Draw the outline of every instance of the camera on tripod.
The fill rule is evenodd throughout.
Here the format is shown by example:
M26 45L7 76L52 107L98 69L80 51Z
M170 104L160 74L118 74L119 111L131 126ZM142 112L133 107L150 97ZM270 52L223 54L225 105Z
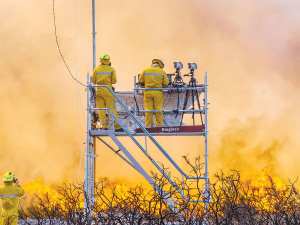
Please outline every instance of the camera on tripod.
M194 70L197 69L197 64L193 62L189 62L191 63L188 63L188 68L190 69L190 73L183 75L184 76L189 76L191 77L189 83L188 87L189 85L190 87L195 85L197 82L194 76Z
M186 110L188 101L190 96L192 99L192 105L191 109L195 110L195 101L197 101L199 111L201 108L199 97L200 93L198 93L197 86L197 81L195 77L194 76L194 70L197 69L197 64L193 62L189 62L191 63L188 63L188 69L190 69L190 72L187 74L182 75L185 76L189 76L190 78L188 85L191 89L187 89L186 91L184 103L183 108L183 110ZM195 125L194 115L194 111L192 117L193 121L193 125ZM201 112L200 111L200 116L202 124L203 126L203 121ZM183 118L184 113L183 111L180 126L181 126Z
M178 62L174 62L174 67L177 71L177 68L179 70L183 68L183 64L181 62L177 61Z
M183 79L182 79L180 70L183 68L183 64L181 62L177 61L175 62L174 63L174 67L176 70L174 74L171 74L172 77L172 75L175 76L173 82L171 83L175 86L182 86L186 83L183 82Z
M188 67L190 70L194 70L197 69L197 64L192 62L190 62L189 64L188 62Z
M193 62L189 62L191 63L188 63L188 68L190 69L190 73L183 75L186 76L190 76L191 78L190 82L191 81L192 81L196 83L196 79L194 77L194 70L197 69L197 64Z

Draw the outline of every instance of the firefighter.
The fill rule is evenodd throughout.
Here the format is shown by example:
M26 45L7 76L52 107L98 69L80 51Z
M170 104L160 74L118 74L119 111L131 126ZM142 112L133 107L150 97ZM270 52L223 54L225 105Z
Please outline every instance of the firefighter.
M20 197L24 195L24 191L20 185L18 179L15 179L15 175L11 172L7 172L4 177L4 186L0 186L0 195L2 204L1 221L0 225L17 225L18 221L18 197ZM15 186L12 184L15 183Z
M100 65L94 69L93 75L91 80L93 84L100 85L108 85L112 90L112 84L113 84L117 83L116 72L114 68L110 66L110 57L107 53L103 53L100 58ZM98 87L97 90L96 95L96 99L97 107L100 108L108 108L112 113L112 104L115 100L114 96L107 88L103 87ZM108 130L109 121L106 115L106 111L104 110L98 110L100 122L101 120L102 127L104 130ZM118 123L114 123L115 128L115 132L122 132L124 131ZM115 116L119 119L118 113L117 112L115 102L113 105L113 112ZM93 120L92 125L95 126L97 122L97 121Z
M162 69L164 68L164 64L162 60L158 58L152 60L152 64L149 68L144 69L139 78L140 83L144 83L145 84L145 88L162 88L163 85L168 85L169 81L166 72ZM145 109L148 110L162 110L163 102L164 100L163 95L163 91L159 90L146 90L144 93ZM155 121L157 126L162 126L163 124L163 119L162 112L156 112L155 115ZM147 112L145 118L146 126L153 126L153 113Z

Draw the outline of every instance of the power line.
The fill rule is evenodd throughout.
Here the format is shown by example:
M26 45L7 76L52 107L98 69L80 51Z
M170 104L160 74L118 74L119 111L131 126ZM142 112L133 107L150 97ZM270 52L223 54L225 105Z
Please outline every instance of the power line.
M53 11L54 23L55 33L57 46L62 59L70 74L73 79L80 84L85 87L88 87L82 83L75 78L72 74L68 66L65 61L60 49L60 47L58 41L56 29L55 13L55 9L54 4L55 0L53 0Z
M78 180L77 189L79 183L81 172L81 168L82 156L83 148L81 144L80 143L82 143L81 140L79 124L79 114L78 97L79 97L83 114L84 120L85 121L84 113L82 104L81 95L78 82L77 84L76 82L77 90L77 109L78 127L78 136L79 140L78 144L79 144L80 160L78 172ZM78 76L77 69L77 64L76 37L77 33L76 32L76 19L77 21L76 14L76 0L75 3L75 39L74 37L75 43L75 53L73 51L73 47L71 39L71 35L69 23L68 9L67 4L67 0L65 0L66 8L67 21L68 25L68 29L70 44L71 48L72 56L74 67L76 78L77 80L77 74ZM83 39L82 37L83 46L84 48L84 44ZM79 16L79 20L80 22L80 18ZM87 65L87 61L86 59L86 63ZM85 53L85 48L84 51ZM88 70L88 65L87 68ZM75 54L75 58L74 57Z

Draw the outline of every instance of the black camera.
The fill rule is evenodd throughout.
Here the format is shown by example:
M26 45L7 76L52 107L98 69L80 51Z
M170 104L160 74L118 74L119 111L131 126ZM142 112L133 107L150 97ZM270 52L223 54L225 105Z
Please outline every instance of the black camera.
M177 61L178 62L174 62L174 68L177 69L182 69L183 68L183 64L181 62Z
M193 70L196 69L197 69L197 64L192 62L188 63L188 68Z
M18 179L14 178L13 181L13 183L17 183L18 181Z

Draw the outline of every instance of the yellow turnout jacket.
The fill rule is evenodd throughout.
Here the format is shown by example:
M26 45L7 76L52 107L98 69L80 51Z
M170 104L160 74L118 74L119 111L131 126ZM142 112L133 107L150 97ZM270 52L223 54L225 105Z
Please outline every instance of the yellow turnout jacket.
M112 88L112 84L114 84L117 82L116 73L115 69L112 67L108 65L98 65L94 70L91 81L92 81L93 84L102 85L107 85L111 88ZM100 89L99 87L98 90Z
M19 184L13 185L13 182L4 182L5 186L1 186L0 189L0 196L2 205L1 220L0 224L2 225L11 224L9 225L17 224L18 220L18 197L20 197L24 195L24 191L22 187Z
M164 70L157 66L152 66L145 69L144 69L139 78L139 80L141 83L145 83L145 88L162 88L162 85L168 85L169 83L169 81L166 73Z

